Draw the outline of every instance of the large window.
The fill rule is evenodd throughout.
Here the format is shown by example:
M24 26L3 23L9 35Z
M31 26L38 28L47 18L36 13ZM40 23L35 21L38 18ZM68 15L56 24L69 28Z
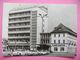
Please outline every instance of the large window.
M56 42L56 40L54 40L54 45Z
M64 47L62 47L61 46L60 51L64 51Z
M59 45L60 44L60 40L58 40Z
M56 37L56 34L54 34L54 37Z
M60 37L60 34L57 36Z
M65 37L65 33L63 33L63 37Z
M56 47L54 47L54 51L58 51L58 48Z
M65 43L65 40L63 40L63 43Z

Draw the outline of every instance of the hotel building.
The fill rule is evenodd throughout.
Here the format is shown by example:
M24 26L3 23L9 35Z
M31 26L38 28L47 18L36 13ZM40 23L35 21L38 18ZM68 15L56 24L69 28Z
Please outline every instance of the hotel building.
M47 25L48 21L47 23L48 17L47 18L48 13L48 9L46 7L42 6L35 6L33 7L25 8L13 10L9 12L9 16L8 29L8 50L14 50L14 51L19 49L24 50L36 50L36 48L40 43L40 33L45 32L47 32Z
M76 51L76 44L77 34L67 27L62 24L60 24L56 27L55 28L52 32L48 33L45 33L41 34L41 45L44 44L49 46L51 46L47 48L49 49L50 47L50 51L57 54L58 52L58 56L60 52L62 54L63 53L67 53L75 55Z

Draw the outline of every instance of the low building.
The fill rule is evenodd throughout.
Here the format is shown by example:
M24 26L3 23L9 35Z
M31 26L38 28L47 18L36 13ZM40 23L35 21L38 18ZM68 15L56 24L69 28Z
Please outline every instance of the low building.
M62 24L60 24L56 27L55 28L52 32L48 33L45 33L41 34L41 44L45 44L45 45L49 44L50 46L50 51L57 53L58 52L59 53L60 52L71 53L75 54L76 52L76 42L77 34L73 31L67 27ZM47 40L45 39L49 39L48 42L47 44ZM48 35L48 36L47 37L47 35Z
M41 42L39 43L44 44L50 45L50 33L43 33L39 34L41 35Z
M43 33L39 34L41 35L40 39L41 37L40 45L40 49L46 50L50 50L50 35L52 34L48 33Z

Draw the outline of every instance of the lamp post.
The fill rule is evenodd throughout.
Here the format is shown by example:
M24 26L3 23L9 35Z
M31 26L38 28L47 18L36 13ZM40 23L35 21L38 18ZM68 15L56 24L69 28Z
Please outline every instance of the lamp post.
M42 20L42 34L44 32L44 28L43 30L44 24L43 25L44 20L44 17L48 16L46 15L48 14L41 15L43 14L39 14Z

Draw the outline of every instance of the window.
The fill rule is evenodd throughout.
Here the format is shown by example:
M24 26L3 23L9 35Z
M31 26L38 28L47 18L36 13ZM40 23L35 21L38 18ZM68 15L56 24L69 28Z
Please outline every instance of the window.
M71 41L70 40L69 45L71 45Z
M49 44L49 40L47 40L48 42Z
M46 40L46 43L48 43L48 40Z
M73 43L70 45L75 45Z
M54 37L56 37L56 34L54 34Z
M58 40L59 45L60 44L60 40Z
M63 34L63 37L65 37L65 34Z
M76 46L75 42L74 45L75 46Z
M61 46L60 51L64 51L64 47L62 47Z
M56 47L54 47L54 51L58 51L58 48Z
M65 40L63 40L63 43L65 43Z
M60 34L57 36L60 37Z
M43 40L41 42L43 45Z
M56 40L54 40L54 43L56 43Z
M44 33L44 28L43 31Z

